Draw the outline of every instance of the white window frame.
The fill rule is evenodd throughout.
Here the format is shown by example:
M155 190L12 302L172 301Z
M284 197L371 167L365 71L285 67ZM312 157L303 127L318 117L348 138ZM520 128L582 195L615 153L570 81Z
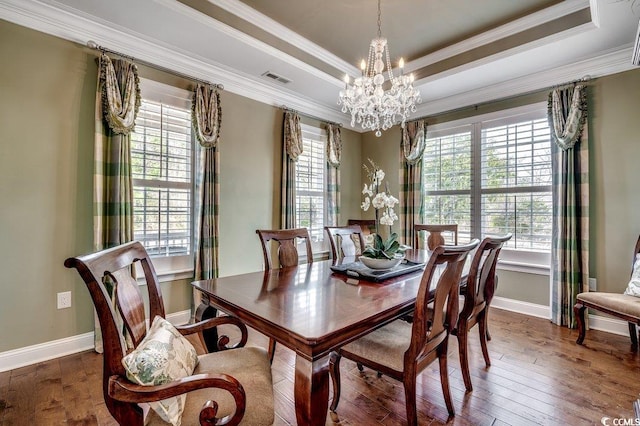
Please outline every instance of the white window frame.
M547 103L542 102L524 106L475 116L467 118L429 126L427 130L427 139L440 135L444 135L466 128L471 130L471 145L480 144L482 128L488 125L494 126L504 122L512 123L514 119L521 119L526 120L534 117L539 119L543 110L546 115ZM550 251L531 250L502 248L498 265L499 269L542 275L550 275L551 255ZM462 193L469 193L471 197L471 218L472 233L480 227L482 213L480 208L482 196L481 179L481 150L472 147L472 155L471 160L472 164L471 187L468 191L458 191Z
M327 179L326 160L326 145L328 136L325 129L301 123L302 136L303 140L308 140L321 145L321 151L323 155L321 170L322 170L322 187L321 191L301 191L296 183L296 197L301 196L314 196L321 195L323 202L323 222L321 231L317 239L313 239L310 231L311 241L312 253L317 254L328 253L329 249L328 242L325 235L324 228L327 224L328 212L328 204L326 198ZM306 258L306 250L303 245L299 245L298 248L301 258ZM299 219L296 209L296 226L299 227Z
M190 216L191 226L190 253L185 255L161 256L152 256L151 259L160 282L164 282L193 277L194 267L195 214L194 216L195 202L194 192L195 172L197 165L197 145L192 134L191 180L190 184L191 196L191 211ZM151 80L140 78L140 87L143 99L179 108L190 110L192 95L189 91ZM137 263L137 275L140 283L144 283L144 275L141 267ZM167 183L164 187L172 187L172 183ZM136 187L136 179L133 179L133 186Z

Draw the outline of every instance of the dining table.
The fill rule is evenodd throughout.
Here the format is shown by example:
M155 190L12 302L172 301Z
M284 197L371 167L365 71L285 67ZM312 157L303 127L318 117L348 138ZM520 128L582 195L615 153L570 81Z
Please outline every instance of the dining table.
M331 352L352 341L390 322L409 314L413 309L423 273L423 268L379 282L360 279L332 270L333 260L323 260L295 266L192 282L193 287L202 293L202 302L196 313L196 320L202 320L218 310L238 318L248 326L271 338L295 352L294 394L297 425L325 425L329 394L329 361ZM431 252L426 250L408 250L405 254L407 260L420 263L427 262ZM352 262L356 259L343 259L342 262Z

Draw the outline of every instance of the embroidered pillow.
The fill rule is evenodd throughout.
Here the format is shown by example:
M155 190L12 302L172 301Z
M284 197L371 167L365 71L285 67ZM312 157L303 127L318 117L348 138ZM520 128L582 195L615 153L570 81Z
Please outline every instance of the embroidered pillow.
M169 322L160 316L156 316L147 334L138 347L122 359L122 363L126 370L128 379L137 384L144 385L160 385L188 376L192 374L198 362L196 351L189 341ZM150 403L150 407L165 421L175 426L180 426L182 413L184 409L186 395L181 395Z
M624 294L633 296L640 297L640 253L635 255L636 256L633 268L631 279L628 284L628 286L624 293Z

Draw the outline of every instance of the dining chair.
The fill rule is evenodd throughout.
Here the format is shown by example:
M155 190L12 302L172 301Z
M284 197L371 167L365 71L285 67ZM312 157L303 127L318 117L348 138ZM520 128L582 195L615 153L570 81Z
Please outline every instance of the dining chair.
M336 227L325 226L325 230L328 234L332 255L332 259L336 260L348 256L354 256L361 255L364 251L365 247L364 242L364 237L362 232L362 228L358 225L350 225L346 226Z
M265 268L267 270L273 269L271 258L273 258L269 249L269 242L274 240L277 244L277 254L280 267L296 266L299 262L298 249L298 240L301 239L305 245L307 263L313 263L313 258L309 233L306 228L299 228L295 229L265 230L256 230L261 242L263 252Z
M489 307L497 285L496 267L499 254L505 242L511 239L512 235L510 233L503 236L487 237L481 242L474 255L466 281L466 285L461 288L461 292L464 296L464 302L459 314L457 325L452 334L457 335L460 362L464 383L467 391L472 391L472 387L468 357L468 335L471 328L478 324L479 335L481 347L486 366L488 368L491 364L487 346L488 330L488 319Z
M352 225L356 225L361 226L362 232L365 236L367 235L374 234L376 229L376 221L372 219L371 220L357 219L348 219L347 226Z
M277 242L277 255L280 267L286 267L297 266L299 262L298 249L298 243L300 239L304 241L306 253L306 263L312 263L313 259L310 238L307 228L298 228L294 229L266 230L256 230L260 240L264 259L265 270L269 270L274 269L271 261L272 255L268 245L272 241ZM276 339L270 338L268 348L270 362L272 362L275 355Z
M165 310L159 282L151 260L142 244L135 241L95 253L66 259L65 267L77 269L86 284L97 313L102 333L103 348L103 397L108 411L120 425L217 424L224 419L234 424L272 424L274 416L271 368L267 352L261 348L244 346L247 340L247 328L239 319L230 316L218 317L183 326L174 326L165 320ZM229 338L222 335L218 341L218 352L205 353L202 331L223 325L239 329L240 341L232 346L227 346ZM145 307L138 283L130 274L136 263L140 264L146 282L150 327L146 325ZM128 338L124 339L123 328Z
M577 294L576 298L576 302L573 309L577 324L578 332L577 344L583 344L586 334L586 329L585 312L587 308L596 310L624 321L628 323L628 327L631 344L631 350L636 353L639 347L640 333L640 329L636 330L640 325L640 297L634 296L635 292L616 293L595 291L588 291ZM627 290L636 283L640 281L640 235L636 243L632 258L631 267L631 280L628 285Z
M442 245L446 243L443 233L447 233L453 236L453 246L458 244L458 224L416 224L414 227L414 233L415 237L414 248L419 248L423 245L419 243L425 240L420 238L421 232L426 231L428 234L426 241L428 250L434 250L438 245Z
M449 387L447 364L448 338L458 316L458 293L459 283L467 256L480 243L477 239L466 245L460 246L438 246L431 255L422 276L416 299L413 323L397 320L369 333L331 353L329 366L334 388L334 394L330 409L335 412L340 398L340 359L344 357L360 363L402 382L405 392L406 408L408 424L412 426L417 425L416 388L417 375L437 358L439 363L441 385L447 409L450 416L455 414Z

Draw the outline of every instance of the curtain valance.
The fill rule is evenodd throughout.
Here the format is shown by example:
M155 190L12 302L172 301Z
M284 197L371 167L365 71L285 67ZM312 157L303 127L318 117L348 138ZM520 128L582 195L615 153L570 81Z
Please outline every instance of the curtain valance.
M402 131L402 142L401 140L403 156L408 165L413 165L420 161L423 155L425 149L427 124L424 120L418 120L406 123Z
M196 137L202 147L207 148L212 148L216 146L219 136L221 124L222 113L219 93L214 86L198 84L194 90L192 106L192 122Z
M117 134L128 135L133 129L135 125L135 120L141 103L138 72L136 67L133 63L123 60L112 60L103 52L98 59L100 84L104 118L111 130Z

